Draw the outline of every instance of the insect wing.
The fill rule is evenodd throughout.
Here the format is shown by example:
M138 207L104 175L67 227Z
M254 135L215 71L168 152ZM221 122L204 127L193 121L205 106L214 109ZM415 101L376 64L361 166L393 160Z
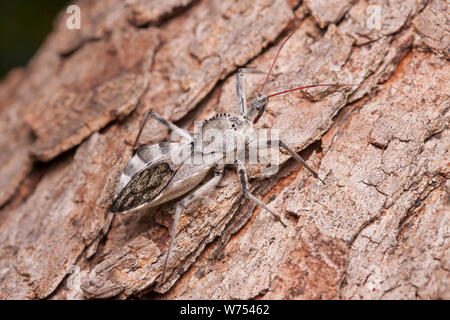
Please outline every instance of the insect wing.
M171 167L169 163L165 162L159 162L151 165L143 169L134 175L130 181L121 191L114 200L110 210L112 212L125 212L136 208L154 199L166 186L172 178L175 171Z
M182 143L165 143L158 144L144 147L138 150L135 155L126 166L121 176L118 189L117 194L110 208L110 212L127 212L137 208L153 200L165 188L181 165L183 161L172 161L173 154L184 149L189 148L189 145Z
M190 148L189 144L183 143L177 143L161 142L161 143L153 145L141 147L131 159L125 167L123 171L116 191L116 196L125 187L136 173L148 166L154 163L165 161L172 163L183 162L185 158L181 158L178 154L180 152L190 153L186 148Z

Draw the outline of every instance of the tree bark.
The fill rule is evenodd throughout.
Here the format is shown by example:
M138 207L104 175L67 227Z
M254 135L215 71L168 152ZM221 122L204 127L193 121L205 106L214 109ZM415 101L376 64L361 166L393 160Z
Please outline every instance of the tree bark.
M0 299L58 299L113 298L212 299L450 299L450 167L449 28L450 9L446 1L324 1L268 0L246 1L216 0L130 1L111 0L105 1L78 1L82 17L80 30L68 30L65 11L56 19L54 29L26 68L14 70L0 83L0 121L3 134L0 139ZM219 113L236 113L235 72L242 65L267 71L281 43L299 24L303 23L283 49L274 70L274 76L264 90L266 94L308 84L327 83L363 83L349 88L316 88L272 98L259 126L280 130L280 139L299 152L327 183L323 185L284 153L279 172L267 178L258 175L258 166L249 166L251 191L282 215L287 228L242 196L234 168L227 169L221 184L201 201L193 202L181 216L165 283L159 284L177 199L159 207L132 214L114 215L108 211L121 172L135 150L125 142L133 142L144 113L151 109L191 131L195 122ZM154 121L149 121L140 142L150 144L170 139L167 129ZM256 95L264 78L258 74L245 75L247 99Z

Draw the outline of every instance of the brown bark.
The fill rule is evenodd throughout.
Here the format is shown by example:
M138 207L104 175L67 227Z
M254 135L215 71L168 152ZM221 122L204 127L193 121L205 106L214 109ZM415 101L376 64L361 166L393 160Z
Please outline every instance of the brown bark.
M131 296L170 298L269 299L450 299L450 176L449 22L450 10L445 1L321 1L269 0L247 1L128 1L111 0L107 1L80 1L82 24L80 31L67 30L64 11L58 18L52 33L26 68L12 71L0 84L0 121L3 134L0 139L0 298L127 298ZM202 120L216 113L235 113L235 70L242 65L267 70L278 48L289 32L311 14L316 17L305 22L288 42L279 59L265 92L275 92L304 84L325 83L364 83L368 85L350 88L344 95L337 88L322 88L273 98L259 125L279 129L283 140L297 151L327 180L325 187L285 154L280 172L266 179L252 175L252 191L280 213L288 224L286 228L242 197L234 170L230 168L221 183L205 200L194 202L180 220L166 282L158 287L176 201L136 214L114 215L108 211L120 173L134 151L125 141L133 141L144 112L150 108L187 129L192 129L194 120ZM152 120L142 134L142 143L149 144L168 139L168 131ZM262 83L261 75L252 74L245 77L247 97L254 96ZM380 29L367 26L371 17L370 4L380 8Z

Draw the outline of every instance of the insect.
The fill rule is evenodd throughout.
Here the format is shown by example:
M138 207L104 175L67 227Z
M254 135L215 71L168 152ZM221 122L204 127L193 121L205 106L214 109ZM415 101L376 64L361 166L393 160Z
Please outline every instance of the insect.
M110 208L111 212L120 213L126 213L159 205L181 196L186 195L177 205L172 227L169 246L165 259L160 282L164 281L180 215L189 203L197 199L217 185L223 175L226 164L223 160L236 152L235 148L221 148L211 147L211 141L207 139L199 139L194 135L170 122L152 111L148 111L145 115L135 141L136 145L144 127L150 117L158 121L185 139L185 142L161 142L157 144L140 148L125 167L121 176L116 195ZM248 106L244 93L243 73L253 70L242 68L237 71L236 91L237 97L237 115L220 114L204 121L200 129L203 134L208 130L213 129L220 132L227 132L228 138L244 139L246 145L255 140L255 130L254 125L262 116L271 98L278 95L298 90L322 86L347 86L332 84L319 84L295 88L267 95L262 94L264 89L283 46L298 28L295 29L282 43L273 61L257 96L253 98ZM232 165L236 168L243 195L263 208L274 216L280 222L285 225L280 216L267 206L259 199L249 192L248 178L244 162L236 158ZM208 148L215 156L199 164L187 163L184 158L179 161L175 161L172 155L184 150L190 156L197 152L205 156ZM290 155L298 161L316 178L325 183L318 175L297 153L279 139L275 141L267 141L271 146L275 145L286 150ZM215 170L213 177L195 190L188 194L203 181L211 170Z

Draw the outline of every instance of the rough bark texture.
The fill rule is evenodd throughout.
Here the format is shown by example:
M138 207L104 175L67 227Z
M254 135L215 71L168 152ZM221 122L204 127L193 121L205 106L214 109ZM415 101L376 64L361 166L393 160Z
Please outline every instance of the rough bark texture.
M298 1L290 0L226 1L222 0L112 1L80 1L83 25L78 32L65 28L65 13L61 13L45 43L26 68L12 71L0 84L0 151L0 298L120 298L137 297L168 299L179 298L260 299L450 299L450 99L449 30L450 8L445 1ZM167 247L176 201L136 214L114 215L108 211L120 173L134 151L124 142L133 140L144 112L150 108L187 129L192 129L194 120L202 120L216 113L235 112L235 70L242 65L267 70L285 36L309 15L316 17L305 22L285 46L265 92L274 92L309 83L365 83L342 92L335 88L322 88L273 98L259 125L279 129L283 140L306 158L326 181L325 187L285 154L280 172L266 179L253 174L250 189L284 217L286 228L242 197L234 169L227 170L223 182L202 201L194 202L181 217L165 284L158 284ZM152 120L141 136L146 145L168 139L168 131ZM254 96L262 83L262 75L252 74L245 77L247 97ZM373 24L373 12L380 13L378 24Z

